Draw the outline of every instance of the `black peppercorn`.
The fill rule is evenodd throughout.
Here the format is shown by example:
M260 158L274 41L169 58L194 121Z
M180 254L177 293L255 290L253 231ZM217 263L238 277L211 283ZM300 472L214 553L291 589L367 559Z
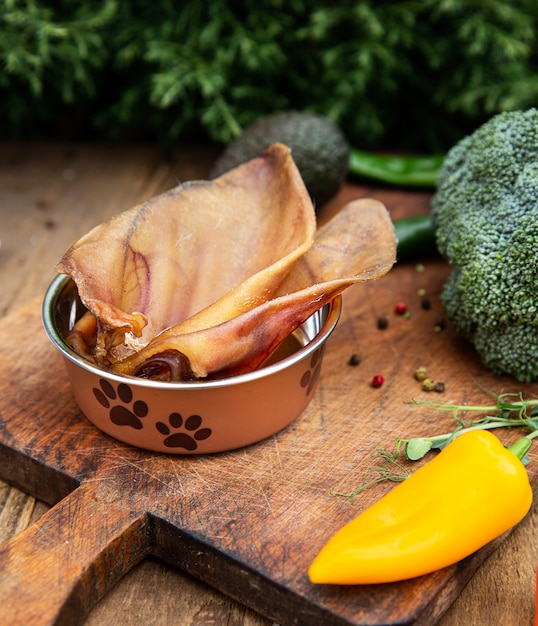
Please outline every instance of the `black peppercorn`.
M377 325L378 329L384 330L385 329L388 327L388 321L387 317L383 316L380 316L377 321Z

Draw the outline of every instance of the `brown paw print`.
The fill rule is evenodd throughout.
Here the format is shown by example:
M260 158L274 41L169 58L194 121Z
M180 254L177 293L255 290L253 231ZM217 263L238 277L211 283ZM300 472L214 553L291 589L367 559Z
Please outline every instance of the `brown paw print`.
M312 354L310 361L310 368L301 376L300 386L306 389L306 395L309 395L312 391L320 375L322 359L325 346L322 346Z
M195 451L198 446L197 441L201 441L210 437L212 433L211 429L207 428L200 428L202 424L202 417L199 415L192 415L184 420L180 413L174 412L168 416L168 424L161 422L156 422L156 428L161 434L166 436L163 442L165 446L173 448L183 448L189 451ZM179 432L172 432L178 430L183 429Z
M138 430L143 429L143 423L140 418L146 417L148 413L148 405L143 401L139 400L133 402L133 393L131 388L126 383L119 383L116 390L110 382L101 378L99 382L100 388L93 388L93 392L98 402L105 408L110 409L109 414L110 420L115 424L121 426L128 426Z

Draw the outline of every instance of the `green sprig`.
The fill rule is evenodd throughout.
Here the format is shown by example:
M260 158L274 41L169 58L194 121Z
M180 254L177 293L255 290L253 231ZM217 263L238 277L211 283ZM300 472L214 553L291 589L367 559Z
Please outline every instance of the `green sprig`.
M349 499L352 503L356 496L366 489L374 485L385 481L398 482L402 482L412 473L397 460L399 453L393 454L389 453L383 448L378 446L371 454L372 458L380 461L380 464L368 468L364 473L362 477L362 481L358 488L348 493L342 492L332 488L330 491L331 495L337 495Z
M420 401L414 400L410 403L428 407L443 412L448 412L457 425L455 429L451 432L429 437L417 437L409 439L397 439L397 451L402 449L407 459L414 461L421 459L431 450L441 450L457 437L462 434L471 430L522 427L528 429L531 433L510 447L524 463L528 459L526 453L530 447L531 440L538 436L538 399L525 400L521 393L506 393L498 395L495 405L461 405L431 401ZM464 420L459 414L469 412L487 413L483 417L472 420Z
M341 492L334 489L330 490L331 495L343 496L353 502L354 497L373 485L386 481L402 482L412 473L397 460L403 456L406 460L415 461L422 459L431 450L441 450L456 438L466 432L474 430L489 430L499 428L525 428L530 432L508 447L521 461L525 466L529 461L528 452L532 444L533 439L538 438L538 399L524 399L522 393L506 393L496 396L496 404L482 405L462 405L433 401L422 401L414 400L408 403L423 406L445 413L449 413L456 424L455 428L450 432L432 436L414 437L409 439L397 438L393 454L378 446L371 455L375 460L380 459L381 463L367 469L362 476L362 481L358 488L348 493ZM466 420L461 415L468 412L487 414L476 419Z

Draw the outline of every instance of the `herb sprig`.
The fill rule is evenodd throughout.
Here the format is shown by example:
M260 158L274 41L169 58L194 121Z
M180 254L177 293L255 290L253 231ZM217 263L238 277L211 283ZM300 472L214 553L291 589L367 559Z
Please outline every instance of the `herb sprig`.
M518 440L508 448L526 465L529 461L528 452L532 444L532 440L538 437L538 399L525 399L522 393L502 393L495 397L495 403L475 405L455 404L445 402L412 400L408 403L449 414L456 425L452 431L436 435L396 439L395 452L389 452L381 446L376 447L370 456L376 461L376 465L367 468L363 474L360 485L350 492L343 492L334 488L330 490L331 495L336 495L349 499L352 503L354 498L368 488L384 481L401 482L412 473L399 459L414 461L422 460L428 452L445 448L449 443L462 434L471 430L490 430L500 428L523 428L529 432ZM475 419L467 419L466 413L483 414Z
M456 428L450 432L434 436L416 437L408 439L399 438L396 443L397 453L403 452L406 458L413 461L421 459L431 450L441 450L458 436L470 430L522 427L530 431L518 444L518 451L523 445L529 450L531 440L538 437L538 399L525 399L521 393L505 393L498 396L494 405L461 405L432 401L422 401L414 400L409 404L415 404L450 414L452 418L456 423ZM470 412L486 414L476 419L464 419L461 415ZM528 457L523 456L525 463Z

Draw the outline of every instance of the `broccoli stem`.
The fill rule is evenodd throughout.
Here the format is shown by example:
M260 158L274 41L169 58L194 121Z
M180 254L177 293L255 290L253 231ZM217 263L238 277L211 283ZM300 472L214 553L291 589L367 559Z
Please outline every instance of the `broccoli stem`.
M437 179L444 160L444 155L419 156L399 155L388 155L374 154L354 148L350 148L349 161L349 174L358 177L363 177L395 185L409 187L425 187L430 188L436 186Z

